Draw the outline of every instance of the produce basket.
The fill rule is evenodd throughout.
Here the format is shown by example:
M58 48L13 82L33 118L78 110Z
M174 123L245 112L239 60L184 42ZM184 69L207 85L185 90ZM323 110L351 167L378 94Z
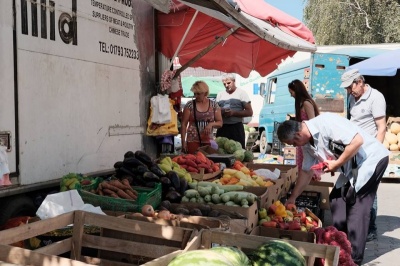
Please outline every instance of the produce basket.
M298 209L303 210L307 208L307 209L311 210L311 212L318 216L322 221L323 219L324 213L320 208L321 198L321 194L320 192L310 191L303 191L303 193L298 197L297 198L295 204L296 205ZM290 195L289 193L288 198Z
M135 186L132 188L138 192L138 196L136 200L130 200L118 198L114 198L106 196L102 196L88 191L83 188L78 190L79 193L85 203L90 204L101 207L102 210L118 211L125 212L137 212L141 211L142 207L147 204L151 205L155 209L160 205L161 201L162 190L161 183L157 183L154 188L140 187ZM101 183L98 182L95 188Z

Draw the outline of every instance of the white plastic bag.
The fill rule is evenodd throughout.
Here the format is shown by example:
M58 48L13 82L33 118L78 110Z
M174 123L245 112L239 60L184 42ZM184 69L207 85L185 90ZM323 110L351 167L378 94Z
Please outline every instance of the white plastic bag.
M262 177L263 177L264 180L268 179L273 180L277 180L280 176L280 170L276 168L273 172L268 169L258 169L254 171L256 174Z
M45 199L40 206L36 213L37 216L42 220L55 217L64 213L70 212L72 211L79 210L101 214L105 215L105 214L100 207L95 207L89 204L85 204L82 199L77 190L69 190L67 191L61 192L53 194L47 195Z

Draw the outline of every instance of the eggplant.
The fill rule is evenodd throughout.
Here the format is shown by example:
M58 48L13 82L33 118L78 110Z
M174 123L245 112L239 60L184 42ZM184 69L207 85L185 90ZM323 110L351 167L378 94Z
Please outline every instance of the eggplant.
M143 174L143 180L145 180L145 182L160 182L160 177L159 177L152 172L148 171Z
M135 158L142 162L144 164L148 166L149 167L150 167L154 164L150 156L148 155L144 152L140 150L137 150L134 154Z
M180 193L176 191L175 191L172 190L167 193L165 198L172 203L178 203L180 202L182 197Z
M186 179L182 178L180 178L180 186L179 191L183 196L184 194L184 193L188 188L188 183Z
M134 168L132 168L132 172L138 175L142 176L144 173L149 171L148 167L144 165L140 165Z
M171 181L173 187L178 191L180 191L180 179L178 175L175 171L172 171L168 172L167 176Z
M129 151L124 154L124 159L129 158L135 157L134 153L131 151Z
M131 185L134 186L142 186L142 187L146 185L146 183L141 177L137 176L135 177L133 177Z
M171 209L171 202L167 200L163 200L160 204L160 207L163 207L169 210Z
M121 168L123 166L123 162L122 161L118 161L114 164L114 168L117 169Z
M126 175L134 177L135 176L135 172L134 174L130 169L123 166L121 167L118 169L117 168L117 173L121 174L121 176Z
M145 187L152 188L154 188L155 187L157 183L158 183L160 182L149 181L151 182L146 182L145 185Z
M133 157L128 157L130 158L125 158L123 162L123 165L128 168L135 168L139 166L145 166L142 162L137 159Z
M160 168L157 164L154 164L149 168L151 172L152 172L158 176L161 177L166 175L165 171Z

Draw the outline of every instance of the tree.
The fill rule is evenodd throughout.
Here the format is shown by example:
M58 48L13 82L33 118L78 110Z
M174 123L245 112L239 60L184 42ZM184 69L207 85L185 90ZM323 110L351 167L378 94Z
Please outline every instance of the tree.
M305 0L304 19L306 25L313 33L318 45L362 44L389 43L400 42L400 4L400 0L337 0L333 1L321 0Z

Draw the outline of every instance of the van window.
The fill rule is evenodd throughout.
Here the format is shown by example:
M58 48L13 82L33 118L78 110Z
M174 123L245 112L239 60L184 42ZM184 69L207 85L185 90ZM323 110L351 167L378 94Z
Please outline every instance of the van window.
M273 78L269 80L268 85L265 96L264 104L272 104L275 102L276 90L277 78Z

